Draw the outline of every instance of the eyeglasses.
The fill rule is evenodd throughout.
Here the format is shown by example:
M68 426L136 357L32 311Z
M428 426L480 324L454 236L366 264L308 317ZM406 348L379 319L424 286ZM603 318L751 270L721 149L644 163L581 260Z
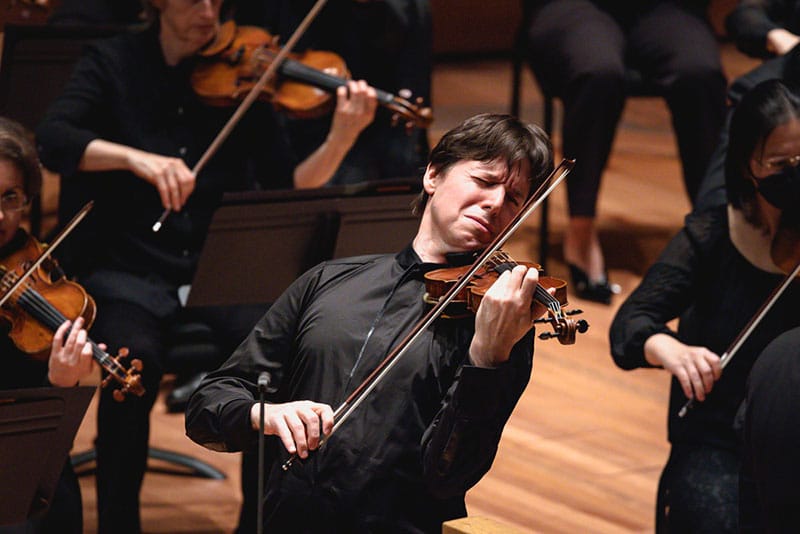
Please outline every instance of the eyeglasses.
M780 171L790 167L797 167L800 163L800 155L790 156L792 157L781 158L777 158L766 161L758 161L761 166L769 170Z
M24 192L21 188L13 188L0 195L0 210L8 212L13 212L20 211L26 208L28 204L28 199Z

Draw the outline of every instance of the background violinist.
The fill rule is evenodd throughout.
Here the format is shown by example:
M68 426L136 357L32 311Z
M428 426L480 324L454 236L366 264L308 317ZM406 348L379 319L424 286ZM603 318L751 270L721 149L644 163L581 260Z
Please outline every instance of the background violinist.
M743 96L732 117L725 168L728 205L696 211L688 216L683 230L675 236L616 315L609 334L614 361L622 368L661 367L672 374L668 428L671 453L660 479L656 513L656 529L660 532L738 532L739 445L733 419L744 396L747 376L760 351L779 334L799 325L800 285L792 283L722 373L719 358L787 273L779 266L785 262L771 254L772 243L784 225L796 230L800 225L795 209L800 203L800 181L797 167L800 151L800 95L781 81L769 80ZM683 419L677 413L689 397L699 401ZM679 316L680 321L677 333L666 324Z
M432 60L432 25L429 1L425 0L346 0L327 3L298 43L297 50L330 50L343 57L353 78L366 80L373 86L397 95L409 92L408 99L422 98L424 106L430 105ZM429 149L427 130L417 127L407 131L401 126L392 126L389 111L379 107L376 117L346 156L330 182L336 184L355 183L367 180L420 176L425 166ZM261 26L285 42L312 6L314 0L238 0L231 5L233 15L238 24ZM325 137L330 126L330 116L311 121L287 120L287 126L291 147L301 156L314 150Z
M8 265L6 259L26 245L29 236L20 226L23 215L33 197L39 194L42 179L40 165L31 137L20 125L8 119L0 117L0 263L6 269L13 269L16 265ZM48 358L34 357L19 350L7 335L0 336L0 353L4 359L0 376L0 389L46 386L70 387L76 385L80 379L90 374L94 368L91 346L88 342L83 318L78 318L74 322L68 321L61 325L54 335ZM67 458L50 508L44 517L37 519L31 524L14 527L0 527L0 532L34 532L78 534L82 532L82 510L80 489L70 462Z
M144 32L118 36L88 48L60 97L52 105L36 133L43 164L62 175L62 194L58 208L64 213L76 206L75 197L94 197L96 206L82 243L91 253L62 255L97 302L99 313L93 332L115 350L124 345L143 362L146 396L116 403L106 391L101 396L98 418L97 477L100 532L139 532L139 494L146 463L150 413L163 371L160 361L166 330L180 308L177 287L190 282L212 213L223 191L253 187L272 188L315 187L326 183L361 130L372 120L376 104L373 90L362 82L353 82L339 91L332 127L322 145L302 162L295 161L268 103L252 107L217 154L196 177L189 171L233 111L209 107L198 100L189 83L196 52L214 38L219 25L220 0L155 0L149 4L155 18ZM223 343L237 344L263 310L226 311L208 319L218 328ZM157 235L149 229L165 207L174 212Z
M333 424L331 407L343 401L425 313L423 273L473 256L467 253L486 247L519 210L529 195L552 169L552 150L548 138L538 127L525 125L512 116L484 114L472 117L444 135L431 154L417 208L422 215L415 240L396 255L372 255L326 262L305 273L280 297L223 367L209 374L190 399L186 422L189 438L214 450L239 451L256 445L258 412L256 383L260 371L271 372L274 391L268 397L266 424L268 465L264 517L266 532L440 532L442 521L466 515L464 495L491 467L502 429L530 378L533 344L532 320L544 311L542 305L531 306L539 273L522 265L502 274L485 296L475 317L435 321L326 445L305 462L295 462L288 472L281 471L281 463L293 452L304 458L319 445L320 431L329 433Z

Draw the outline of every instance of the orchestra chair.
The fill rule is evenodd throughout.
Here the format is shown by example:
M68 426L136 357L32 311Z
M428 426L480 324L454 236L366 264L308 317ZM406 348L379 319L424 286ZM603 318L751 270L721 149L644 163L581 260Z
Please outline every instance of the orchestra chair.
M522 0L522 21L516 35L512 55L512 88L510 108L510 114L519 118L523 83L522 76L522 70L525 63L528 50L527 41L527 32L534 15L533 2ZM641 72L632 68L627 68L625 72L625 92L627 98L636 97L658 97L662 96L658 89L643 76ZM554 129L554 103L560 96L542 80L536 80L536 76L532 73L542 95L543 109L542 128L552 140ZM540 222L539 233L540 239L539 262L545 271L549 255L549 199L545 199L540 206Z
M170 374L194 376L201 370L210 370L216 368L225 357L212 329L206 324L186 317L180 312L178 318L170 328L168 335L168 345L163 358L165 374ZM148 450L148 458L166 463L175 468L167 468L148 466L148 470L164 473L221 480L226 478L224 473L207 463L188 455L151 446ZM71 461L79 476L92 473L90 469L77 470L78 468L96 460L96 452L94 448L87 451L72 455ZM199 379L192 389L196 388ZM187 401L191 391L186 396Z

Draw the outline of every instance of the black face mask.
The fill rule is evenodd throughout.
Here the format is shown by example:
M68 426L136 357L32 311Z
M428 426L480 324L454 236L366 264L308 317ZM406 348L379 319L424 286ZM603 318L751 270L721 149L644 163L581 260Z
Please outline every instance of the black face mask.
M800 210L800 168L791 166L788 166L778 173L770 175L757 181L757 189L767 202L779 209L784 210Z

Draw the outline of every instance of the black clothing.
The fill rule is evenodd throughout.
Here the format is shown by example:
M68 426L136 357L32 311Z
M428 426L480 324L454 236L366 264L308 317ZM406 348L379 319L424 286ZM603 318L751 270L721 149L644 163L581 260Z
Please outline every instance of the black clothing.
M183 158L189 168L201 157L232 112L230 108L216 108L201 104L188 84L193 62L189 60L170 68L164 61L158 38L158 24L143 32L121 35L90 46L77 65L63 93L51 106L36 133L43 165L61 174L67 188L74 188L74 183L88 181L96 203L94 217L101 247L92 265L129 272L141 276L156 272L166 283L189 284L212 213L224 191L251 188L257 183L264 188L291 188L294 163L284 137L278 129L269 105L256 106L248 112L219 151L198 176L195 189L181 213L171 215L157 235L150 229L163 210L156 188L128 171L81 173L76 169L87 145L94 139L102 139L163 155Z
M742 52L754 57L765 58L771 57L773 54L767 51L767 34L772 30L782 28L796 34L800 34L800 3L795 0L739 0L737 6L726 18L725 25L728 33Z
M112 354L123 346L143 362L142 380L147 392L144 398L129 397L124 403L114 402L110 390L102 390L98 417L97 476L100 532L139 532L139 497L146 461L150 413L164 369L163 355L167 332L180 310L177 287L190 283L212 214L224 191L255 187L291 188L295 161L268 105L254 105L235 128L231 136L198 175L195 188L181 212L171 214L158 234L150 229L163 210L156 187L126 171L78 173L78 163L90 141L101 139L163 155L183 158L191 169L234 110L207 106L198 101L189 84L192 60L170 68L162 57L157 24L144 32L121 35L89 47L61 96L53 104L36 133L43 165L62 174L62 196L59 207L65 217L70 216L87 196L95 199L95 209L77 231L91 248L75 251L62 257L67 271L81 276L81 282L98 303L98 317L92 331L93 339L107 343ZM244 313L239 332L220 332L235 347L255 322ZM81 236L70 235L72 244Z
M464 494L491 466L504 425L528 381L532 363L532 332L515 345L509 361L495 369L476 368L466 363L474 326L474 318L459 320L439 320L430 327L325 445L307 461L295 462L287 474L279 467L288 456L278 437L268 436L268 476L265 505L265 532L440 532L442 521L465 515ZM250 423L250 409L257 395L256 380L260 371L270 371L275 389L267 401L277 403L306 399L338 406L377 365L424 313L422 272L441 266L422 264L410 246L396 256L366 256L324 263L303 275L277 301L227 363L209 375L191 398L187 412L187 434L195 441L215 450L236 451L254 446L258 438Z
M680 316L677 338L688 345L701 346L721 355L782 279L780 274L766 272L752 265L736 248L729 237L727 206L688 215L684 228L669 244L656 262L647 272L640 285L619 309L610 329L611 352L617 365L624 369L650 367L644 356L644 344L649 337L658 333L674 335L665 323ZM800 303L800 285L793 283L764 320L753 333L727 367L704 402L698 402L683 420L676 415L686 399L677 379L673 377L670 398L668 434L674 453L702 446L723 451L738 451L737 438L733 425L735 414L744 396L745 380L760 350L780 333L800 324L800 316L794 311ZM737 517L734 500L728 513L728 517ZM701 502L699 498L684 495L688 501ZM700 494L706 490L695 488ZM709 509L698 513L709 514ZM674 501L670 513L674 513ZM689 476L685 473L677 478Z
M430 9L428 0L387 0L376 2L328 2L295 48L300 51L308 49L333 51L344 59L353 79L364 79L372 86L394 94L403 89L410 90L413 98L421 97L426 105L430 105L432 58L432 34ZM403 127L391 125L391 110L378 106L374 121L363 131L329 183L333 185L392 178L421 176L427 162L428 148L427 132L418 128L406 132ZM315 2L308 0L249 0L237 2L234 8L236 21L241 24L262 26L286 42ZM302 159L318 147L328 134L332 116L316 120L286 120L295 153Z
M564 154L578 160L567 183L570 215L594 217L602 172L607 162L626 97L626 69L634 69L664 98L671 111L688 196L693 202L725 116L725 78L722 71L716 39L703 16L702 3L655 0L644 2L603 2L586 0L530 1L532 10L528 32L528 61L544 92L560 98L564 106L563 132Z
M800 474L800 425L797 408L800 404L800 328L795 328L772 341L763 351L754 365L748 380L744 415L744 455L740 485L740 499L742 503L740 518L743 532L795 532L800 524L800 508L796 505L800 499L797 479Z

